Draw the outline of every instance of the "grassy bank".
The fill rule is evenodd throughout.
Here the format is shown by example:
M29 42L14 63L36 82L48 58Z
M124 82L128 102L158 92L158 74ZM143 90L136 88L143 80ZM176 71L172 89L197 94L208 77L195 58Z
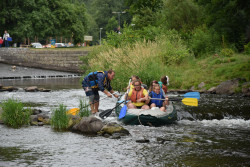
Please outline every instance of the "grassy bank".
M179 65L172 65L168 67L169 75L171 79L171 83L170 88L175 88L188 89L192 87L190 86L194 86L198 89L197 85L204 81L206 89L219 85L221 82L235 78L245 78L248 82L250 79L250 56L243 54L234 54L229 57L218 55L210 55L204 58L199 58L197 59L193 58L187 59Z
M188 89L193 86L197 87L202 81L206 84L205 88L208 89L221 83L221 82L235 78L245 78L248 82L250 79L250 55L244 54L236 54L232 52L228 52L231 54L226 54L222 51L218 51L218 54L209 54L197 58L189 51L178 37L173 37L171 38L164 38L161 40L157 40L154 42L138 42L131 46L127 46L116 48L105 46L99 47L92 51L88 63L90 67L87 72L99 70L103 70L114 69L116 72L116 77L112 84L115 88L120 90L126 87L129 79L133 75L137 75L141 78L143 83L149 85L152 80L160 80L160 76L167 75L170 77L170 82L169 89Z

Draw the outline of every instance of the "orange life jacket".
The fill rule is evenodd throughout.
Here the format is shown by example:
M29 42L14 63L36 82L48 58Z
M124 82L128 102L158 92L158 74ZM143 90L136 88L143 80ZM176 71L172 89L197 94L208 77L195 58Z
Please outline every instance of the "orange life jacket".
M167 88L168 89L166 85L162 84L162 88L166 95L167 92Z
M140 91L136 91L135 89L132 90L132 94L130 98L131 101L135 103L135 101L136 103L138 99L145 97L143 94L144 87L143 89L142 87Z

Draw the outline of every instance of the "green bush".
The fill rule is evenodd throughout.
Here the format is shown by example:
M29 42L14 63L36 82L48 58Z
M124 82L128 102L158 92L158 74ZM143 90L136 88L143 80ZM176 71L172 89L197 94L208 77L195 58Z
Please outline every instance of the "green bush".
M220 53L222 56L229 57L233 56L234 52L232 49L228 48L223 48Z
M11 99L7 99L9 100L5 101L1 104L3 111L2 115L2 119L6 125L7 125L14 128L19 128L23 126L24 125L28 125L29 123L31 112L30 108L26 108L25 110L23 103L17 100Z
M207 54L215 52L219 47L220 49L220 39L216 32L211 29L209 29L205 26L203 26L196 28L193 32L191 38L188 43L189 46L191 50L192 50L196 57L200 56L203 54Z
M246 54L250 54L250 42L247 43L249 44L244 45L244 51Z
M180 64L183 60L184 59L190 56L189 50L187 48L184 44L183 41L178 34L174 31L168 31L170 32L166 35L161 37L161 39L157 41L160 47L159 47L161 51L159 56L160 56L165 64Z
M165 0L164 2L163 0L163 5L162 9L164 10L159 10L158 15L158 19L154 20L159 23L159 24L167 29L174 29L178 31L181 31L186 32L191 31L200 24L201 17L203 12L195 2L191 0Z
M62 103L61 105L60 103L59 108L58 108L53 111L51 121L51 125L54 129L59 130L67 130L69 123L69 117L66 112L67 111L66 106L65 107Z

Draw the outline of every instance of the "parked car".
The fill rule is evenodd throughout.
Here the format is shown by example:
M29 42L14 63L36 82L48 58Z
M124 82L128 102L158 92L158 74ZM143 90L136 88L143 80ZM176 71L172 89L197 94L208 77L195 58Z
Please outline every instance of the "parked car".
M44 47L40 44L42 43L31 43L31 47L36 48L42 48Z
M59 48L60 47L66 47L64 43L55 43L55 47Z
M72 44L68 43L65 43L65 46L68 47L74 47L74 44L70 43Z

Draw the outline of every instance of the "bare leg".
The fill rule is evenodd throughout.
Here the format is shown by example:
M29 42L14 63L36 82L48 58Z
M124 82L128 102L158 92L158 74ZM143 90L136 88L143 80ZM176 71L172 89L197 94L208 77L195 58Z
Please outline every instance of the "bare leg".
M99 102L95 102L94 106L94 110L96 114L97 113L99 108Z
M148 105L143 105L141 109L150 109Z
M156 107L155 103L152 103L150 106L150 108L155 107Z
M96 113L95 112L95 108L94 105L90 100L89 104L90 104L92 114Z
M129 103L127 104L129 109L136 109L136 106L134 105L135 104Z
M166 108L165 107L161 107L160 110L164 112L166 112Z

